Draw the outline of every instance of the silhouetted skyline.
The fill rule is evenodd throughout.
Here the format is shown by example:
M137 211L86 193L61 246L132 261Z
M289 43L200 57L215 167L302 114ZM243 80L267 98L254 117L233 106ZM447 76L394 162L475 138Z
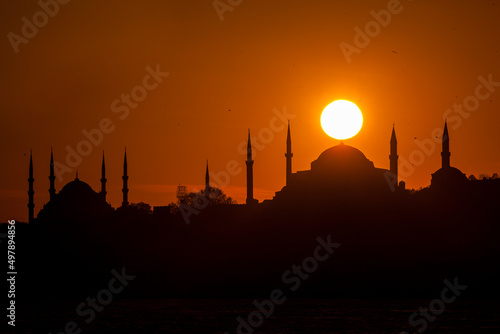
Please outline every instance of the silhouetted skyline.
M297 297L341 300L355 298L403 299L408 302L417 298L427 298L445 282L453 281L471 300L496 299L497 267L493 266L500 250L497 240L499 225L500 178L468 179L452 163L450 146L453 141L445 123L441 143L442 160L429 187L416 191L407 190L403 181L399 182L394 162L398 156L397 130L394 126L386 142L388 156L386 168L377 167L358 149L342 142L325 150L312 162L309 170L288 172L291 161L293 124L287 134L284 174L288 174L288 181L273 199L259 203L252 197L254 159L250 131L247 140L247 201L237 205L211 182L208 160L205 166L205 188L196 193L187 193L180 188L177 204L152 207L146 203L128 203L128 156L124 151L122 184L123 204L115 209L104 199L106 178L104 156L101 167L101 191L97 192L77 176L59 191L49 188L52 198L29 224L18 224L24 246L17 256L24 265L25 275L18 280L24 288L19 298L30 306L33 301L50 297L57 300L79 299L95 290L109 274L109 268L123 268L122 272L133 273L134 283L125 296L136 299L207 298L211 301L222 298L260 298L272 288ZM31 215L32 207L33 163L29 163L28 209ZM37 276L43 269L47 258L51 259L53 276ZM311 258L303 255L311 253L311 243L314 239L318 244ZM420 323L410 316L409 325L416 326ZM20 322L29 329L31 325L25 319ZM334 249L334 259L326 263ZM293 264L302 257L301 265Z
M344 197L347 193L358 194L350 200L355 202L357 197L366 191L374 196L392 193L394 197L409 192L404 181L399 179L398 172L398 145L395 126L393 124L389 145L389 169L377 168L359 149L346 145L342 141L337 145L327 149L317 159L311 163L311 170L293 171L292 166L292 146L290 121L288 121L286 144L286 168L284 172L286 176L286 183L281 190L277 190L272 199L265 200L263 204L277 198L280 203L291 207L297 203L310 200L318 194L323 197L330 198ZM436 191L470 191L473 180L451 165L450 138L446 120L441 138L441 167L432 173L431 183L425 187ZM247 183L245 204L252 207L260 202L253 197L254 171L254 164L250 130L248 130L246 167ZM29 222L35 222L33 183L34 185L32 153L30 157L28 184L28 208ZM125 149L123 164L122 208L129 206L128 169L127 154ZM51 149L50 161L49 190L50 197L49 206L55 198L56 192L54 185L54 157ZM105 157L103 151L101 173L101 189L99 193L94 193L102 199L102 206L106 201L106 186ZM208 159L206 163L204 196L208 199L211 191ZM77 177L62 188L62 194L65 188L73 187L74 183L82 183ZM154 207L162 210L173 203L163 203ZM217 189L224 185L212 181ZM178 197L176 205L181 204ZM85 183L85 189L91 187Z
M50 333L75 332L261 333L467 333L500 330L500 292L498 288L500 244L500 131L500 5L492 2L385 0L364 1L216 0L211 1L133 0L86 1L24 0L0 2L2 42L0 121L0 238L8 264L8 309L4 309L3 332Z
M4 41L0 46L4 61L0 85L5 97L0 103L4 120L1 131L4 138L0 153L7 163L1 165L0 220L12 219L26 220L26 168L32 148L35 166L45 166L52 146L56 163L66 165L61 181L56 175L55 185L58 190L74 178L76 172L95 189L99 188L99 171L94 167L101 163L102 150L106 152L106 168L109 176L107 198L116 207L122 202L121 173L124 145L133 157L128 168L135 179L130 185L130 203L143 201L154 205L174 201L177 184L204 187L199 177L207 158L214 173L225 171L229 161L238 161L243 172L232 176L226 192L242 204L246 198L245 151L246 129L251 128L254 158L268 167L254 170L254 197L260 201L271 197L286 181L282 157L288 117L293 121L294 170L305 170L324 149L338 143L325 135L318 122L324 107L337 98L351 100L361 108L366 121L359 135L344 142L366 153L376 166L386 166L388 125L395 123L399 142L399 160L408 190L426 186L440 159L439 142L434 141L434 150L426 141L441 135L445 117L454 142L453 163L467 175L493 174L500 166L498 124L500 106L498 96L499 69L498 6L486 2L474 3L403 1L387 26L380 25L380 33L369 37L369 43L356 35L372 22L378 22L373 15L387 9L388 1L354 3L347 1L307 3L283 1L243 3L224 13L222 22L211 1L187 4L152 0L147 5L130 2L122 3L72 2L60 6L58 13L15 51L7 35L13 33L22 36L24 17L31 22L34 14L42 10L38 3L2 3ZM34 170L35 205L39 208L50 199L46 185L47 169ZM418 158L414 151L423 152L424 162L410 173L413 158ZM341 45L346 43L358 49L347 61ZM66 162L69 150L77 153L71 156L71 166ZM86 20L95 17L92 26ZM93 129L102 132L101 139Z

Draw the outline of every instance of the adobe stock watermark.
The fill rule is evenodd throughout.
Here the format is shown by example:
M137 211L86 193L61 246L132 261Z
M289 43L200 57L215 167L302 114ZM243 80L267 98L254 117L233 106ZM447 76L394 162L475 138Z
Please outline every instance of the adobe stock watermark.
M274 140L274 135L286 129L289 120L295 118L296 114L289 114L285 105L282 112L275 108L271 111L275 114L269 121L269 126L259 130L257 136L251 136L253 158L255 158L258 151L264 150L266 146ZM231 160L227 162L225 170L217 172L209 171L210 179L210 183L217 188L222 189L226 187L230 184L231 177L238 175L244 170L241 163L235 160ZM179 210L186 224L190 224L190 218L193 214L197 215L210 204L209 200L199 192L193 200L193 206L187 205L182 202L179 206ZM243 141L237 146L238 153L246 157L247 151L247 141Z
M244 1L242 0L214 0L212 4L213 4L215 10L221 22L225 21L224 20L224 13L228 11L231 12Z
M448 125L451 129L456 130L462 125L464 119L469 118L473 113L479 109L481 102L487 100L495 92L497 87L500 87L500 81L493 81L493 74L490 73L486 78L481 75L476 78L480 82L476 87L473 94L466 97L461 104L455 103L452 108L447 109L443 114L443 119L447 121ZM424 163L427 157L431 156L436 150L436 146L441 143L441 137L443 133L443 128L436 128L431 132L431 137L421 140L415 138L414 142L417 147L409 154L408 159L401 157L398 166L399 174L402 179L408 178L415 172L416 168ZM385 174L386 180L392 192L396 191L397 181L394 175L387 171Z
M290 269L285 271L282 275L282 283L286 285L291 293L298 290L302 282L308 279L318 268L320 263L327 261L334 252L335 249L339 248L341 244L331 242L331 235L327 235L326 241L319 236L316 240L318 244L315 248L312 256L304 258L300 265L293 265ZM269 298L261 301L254 300L253 304L257 310L252 312L244 319L241 317L237 317L238 326L236 332L239 334L252 334L258 327L262 326L265 319L270 317L274 313L275 305L282 305L287 299L285 291L279 289L275 289L270 292ZM227 331L225 334L229 334Z
M22 25L20 35L13 32L8 32L7 37L16 55L20 51L19 46L22 44L26 44L38 34L39 30L47 25L50 19L55 17L59 13L60 5L67 5L71 0L39 0L38 5L42 9L33 14L31 21L25 16L21 17Z
M409 324L415 327L421 326L417 330L418 333L422 333L428 328L428 322L433 322L437 319L436 316L441 314L445 311L446 305L455 301L467 287L466 285L460 285L456 276L452 283L446 279L444 280L445 288L441 291L440 298L433 299L429 304L429 308L420 307L418 311L411 314L409 318ZM400 332L400 334L410 334L407 332Z
M91 323L96 317L96 312L102 312L105 306L109 305L113 300L114 296L120 293L128 286L130 281L134 280L135 276L127 275L124 268L122 268L120 273L114 269L110 271L114 277L110 279L106 288L101 289L96 295L96 297L87 297L86 301L79 304L76 308L76 313L79 317L86 318L83 322L87 324ZM64 327L64 331L57 332L56 334L76 334L82 332L81 325L75 321L68 321ZM52 334L52 332L48 333Z
M93 149L101 144L105 134L111 133L117 128L112 119L105 117L100 120L98 127L90 130L83 129L81 132L85 138L79 141L75 149L68 145L65 147L66 151L65 164L57 161L54 162L54 171L58 181L62 181L64 173L72 173L74 168L78 167L82 162L84 157L88 156L92 153ZM118 98L113 101L110 106L111 111L116 114L119 120L124 121L129 115L131 110L136 109L139 105L139 103L145 100L150 92L156 89L170 73L161 71L159 63L154 69L150 65L145 68L147 73L143 78L142 83L132 88L129 94L124 93Z
M353 45L343 41L339 45L340 48L348 64L351 63L353 54L358 54L371 43L372 39L380 35L382 28L386 28L391 23L393 16L401 13L404 8L399 0L389 0L387 4L387 9L383 9L379 11L371 10L370 14L374 19L365 24L364 31L356 25L353 29L355 33L353 41Z

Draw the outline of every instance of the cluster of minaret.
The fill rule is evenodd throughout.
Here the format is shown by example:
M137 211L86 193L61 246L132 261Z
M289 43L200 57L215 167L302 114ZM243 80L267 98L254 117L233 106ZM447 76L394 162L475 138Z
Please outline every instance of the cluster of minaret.
M246 203L249 204L257 201L253 198L253 166L251 140L249 131L247 150L247 196ZM397 141L394 123L393 126L390 142L390 156L389 154L390 165L389 170L398 185L398 161L399 157L397 151ZM285 155L286 159L286 186L290 185L290 180L292 172L292 160L293 154L291 148L291 144L290 123L288 120L288 126L286 144L286 151ZM450 168L450 162L449 140L447 124L445 120L445 123L442 141L442 150L441 154L442 158L442 168Z
M252 146L251 144L250 129L248 133L247 154L247 158L246 162L247 170L247 191L246 204L253 204L258 203L258 200L254 199L253 192L253 167L254 161L252 158ZM290 124L288 120L287 141L287 145L285 157L286 157L286 185L289 185L290 177L292 173L292 160L293 154L291 151L291 143Z
M253 189L253 164L251 138L249 129L248 133L247 154L246 167L247 165L247 191L246 204L254 204L259 202L254 198ZM390 153L389 157L390 163L390 171L394 178L398 181L398 167L397 140L394 125L393 126L390 143ZM34 193L33 186L34 182L32 153L30 151L29 179L28 177L29 187L28 191L29 201L28 205L29 211L29 222L34 222ZM292 160L293 154L291 148L291 144L290 123L288 121L288 127L286 145L286 185L289 185L292 172ZM445 120L445 124L442 141L442 168L450 168L450 163L449 138L448 133L447 122ZM123 169L123 186L122 190L123 196L122 206L125 207L129 205L128 198L128 175L126 151L125 150ZM53 200L56 194L55 185L55 177L53 153L51 148L49 180L50 184L49 192L50 200ZM101 175L101 187L100 195L105 202L107 193L106 189L105 160L103 151ZM210 193L209 176L208 161L207 162L205 180L205 196L209 197Z
M254 204L258 202L254 197L253 190L253 167L254 161L252 157L252 147L251 143L250 130L248 132L247 155L246 165L247 167L247 191L246 204ZM389 170L398 185L398 161L399 157L397 151L397 141L394 123L393 126L390 142L390 156L389 154L390 165ZM293 155L291 147L291 143L290 122L288 121L287 137L286 142L286 151L285 155L286 159L286 186L290 185L290 180L292 172L292 159ZM450 162L449 139L448 133L447 122L445 121L442 143L442 150L441 154L442 158L442 168L450 168ZM208 162L207 160L205 194L209 194L209 177Z
M395 129L393 124L393 128L390 143L390 157L389 155L390 163L390 171L396 181L398 180L398 161L397 146L397 142ZM450 157L451 155L449 147L449 137L446 119L445 122L442 139L442 149L441 153L442 161L442 168L445 169L450 168Z
M28 181L29 185L28 194L28 204L29 214L28 218L30 223L34 221L34 189L33 164L32 153L30 150L30 155L29 176ZM49 189L49 200L52 201L56 195L55 182L55 171L53 154L52 147L51 149L50 163L49 180L50 184ZM122 178L123 182L123 199L122 206L129 206L128 197L128 185L127 162L126 152L125 151L123 170L123 174ZM106 181L107 183L105 168L105 160L104 153L103 151L101 174L101 190L99 194L105 202L106 200ZM76 179L78 179L78 172L76 172Z
M253 197L253 166L254 162L252 158L252 148L250 135L250 131L248 132L247 155L246 163L247 167L247 191L246 204L253 204L258 201ZM398 179L398 165L397 142L394 124L393 126L390 143L390 154L389 158L390 162L390 171L397 182ZM291 147L291 143L290 122L288 121L287 137L286 142L286 151L285 155L286 159L286 186L290 185L290 180L292 172L292 159L293 155ZM445 123L445 133L443 137L443 154L448 154L448 166L449 164L449 158L448 141L447 128ZM208 161L207 164L207 170L206 183L208 188Z
M247 188L246 205L252 205L258 203L258 200L255 199L253 193L253 167L254 161L252 157L252 147L250 134L250 130L248 130L247 153L247 158L246 162L247 170L247 185L246 190ZM205 197L209 198L210 194L210 189L209 178L210 180L208 162L207 160L205 180L205 189L204 191ZM291 169L291 159L290 161L290 171ZM289 145L290 149L291 149L291 144Z

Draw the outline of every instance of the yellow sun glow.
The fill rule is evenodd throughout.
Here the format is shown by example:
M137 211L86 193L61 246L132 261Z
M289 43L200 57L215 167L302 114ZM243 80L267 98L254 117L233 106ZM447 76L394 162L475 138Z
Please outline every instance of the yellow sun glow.
M323 111L321 117L321 125L326 134L333 138L341 140L350 138L356 135L361 129L363 122L363 117L359 108L352 102L345 100L337 100L328 105Z

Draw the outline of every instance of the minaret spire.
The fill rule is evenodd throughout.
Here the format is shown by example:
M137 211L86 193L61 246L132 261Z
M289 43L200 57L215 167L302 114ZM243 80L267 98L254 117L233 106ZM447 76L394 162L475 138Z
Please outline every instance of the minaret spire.
M247 155L247 159L246 163L247 167L247 193L246 204L253 204L257 202L253 197L253 165L254 161L252 159L252 150L250 134L250 130L248 130L248 134Z
M127 164L126 147L125 149L124 159L123 172L123 177L122 175L123 183L123 190L122 188L123 195L123 199L122 206L125 207L129 205L128 198L128 181L127 168Z
M208 161L207 159L206 169L205 184L205 197L208 198L209 198L210 192L209 175L209 172Z
M105 202L106 200L106 195L107 193L106 188L106 184L107 180L105 174L105 163L104 150L103 153L102 159L101 178L101 191L100 193Z
M29 176L28 180L29 184L29 188L28 192L29 198L28 206L29 210L29 218L28 222L33 224L34 220L34 205L35 207L34 200L34 193L33 184L34 186L33 169L32 152L30 149L30 155Z
M393 126L390 143L390 154L389 158L390 160L390 171L395 180L397 185L398 179L398 161L397 146L397 142L394 124L393 125Z
M289 185L290 176L292 173L292 160L293 154L291 151L291 142L290 125L290 121L288 121L287 143L287 153L285 154L286 160L286 185Z
M447 120L445 120L445 125L442 140L442 150L441 154L442 158L442 168L449 168L450 166L450 156L451 154L449 148L449 138L447 124Z
M55 181L54 168L54 166L53 151L51 146L50 170L50 173L49 178L50 184L49 193L50 197L50 201L53 200L54 197L56 193L54 181Z

